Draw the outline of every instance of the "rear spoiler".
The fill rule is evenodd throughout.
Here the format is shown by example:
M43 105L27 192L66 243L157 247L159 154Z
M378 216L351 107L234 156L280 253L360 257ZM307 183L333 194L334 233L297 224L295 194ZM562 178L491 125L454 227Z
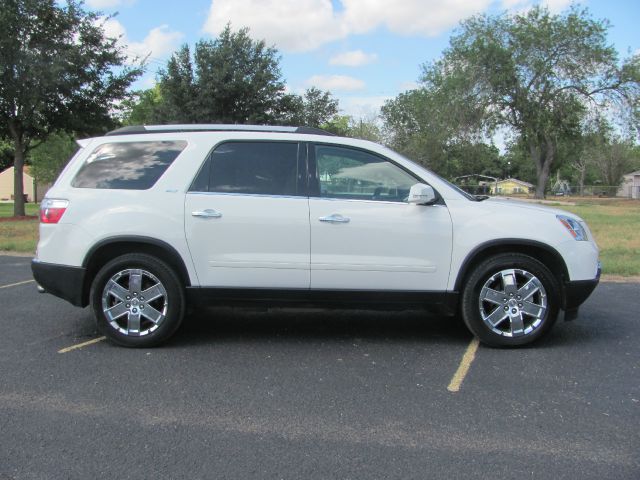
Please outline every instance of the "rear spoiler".
M90 138L86 138L88 139L76 139L76 143L82 148L84 148L90 143L92 139Z

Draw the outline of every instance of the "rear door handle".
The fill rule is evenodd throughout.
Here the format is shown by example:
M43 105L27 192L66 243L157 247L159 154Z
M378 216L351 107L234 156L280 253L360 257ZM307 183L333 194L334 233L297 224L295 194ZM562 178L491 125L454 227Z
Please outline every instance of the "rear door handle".
M327 216L321 217L320 216L319 221L323 222L334 223L348 223L350 222L350 218L342 216L343 215L337 214L332 214Z
M192 216L196 217L207 218L218 218L222 217L222 214L212 209L206 209L202 211L196 211L192 212Z

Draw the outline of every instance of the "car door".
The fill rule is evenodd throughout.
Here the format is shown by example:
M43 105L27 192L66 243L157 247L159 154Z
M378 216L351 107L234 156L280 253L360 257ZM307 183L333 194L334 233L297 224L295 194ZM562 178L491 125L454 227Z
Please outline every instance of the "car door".
M452 222L445 203L428 206L408 204L407 199L410 187L421 180L387 159L367 151L341 146L317 144L310 148L310 164L315 177L311 179L311 196L309 200L311 229L311 289L394 290L419 291L446 291L451 258L452 242Z
M203 165L185 198L185 234L201 286L216 287L293 288L309 288L310 234L305 157L298 142L254 141L229 141L216 146Z

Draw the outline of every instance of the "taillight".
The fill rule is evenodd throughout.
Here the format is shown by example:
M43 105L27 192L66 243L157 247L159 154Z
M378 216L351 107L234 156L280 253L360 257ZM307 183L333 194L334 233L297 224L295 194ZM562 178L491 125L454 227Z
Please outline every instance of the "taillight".
M68 200L58 199L44 199L40 206L40 219L41 223L54 224L58 223L65 212L69 204Z

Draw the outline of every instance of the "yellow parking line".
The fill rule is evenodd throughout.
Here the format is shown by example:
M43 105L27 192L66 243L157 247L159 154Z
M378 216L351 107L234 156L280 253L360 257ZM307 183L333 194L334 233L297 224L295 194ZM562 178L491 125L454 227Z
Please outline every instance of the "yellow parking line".
M15 283L6 285L0 286L0 289L3 289L15 286L17 286L33 282L35 282L35 280L31 279L32 280L28 280Z
M475 357L479 345L479 341L475 338L473 338L466 350L462 358L459 366L446 390L454 393L459 391L462 383L466 376Z
M91 340L70 346L62 349L57 352L59 353L66 353L70 351L82 348L102 341L106 339L105 335Z

